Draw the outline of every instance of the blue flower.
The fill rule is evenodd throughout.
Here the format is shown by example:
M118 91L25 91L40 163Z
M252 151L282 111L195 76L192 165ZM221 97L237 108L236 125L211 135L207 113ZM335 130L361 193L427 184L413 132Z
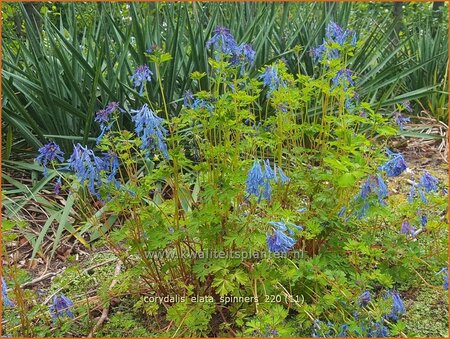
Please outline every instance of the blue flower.
M58 297L56 294L53 298L53 304L49 306L50 312L54 321L59 317L62 317L67 316L73 319L74 315L71 309L73 308L73 302L63 294L61 293Z
M356 34L354 31L341 28L339 25L334 22L330 22L327 26L326 31L326 38L329 42L336 43L342 46L346 43L348 37L350 36L352 37L351 42L352 46L356 44Z
M234 38L229 29L224 27L218 26L214 31L213 37L206 42L206 48L213 46L214 50L220 53L232 55L236 50L238 46ZM216 55L216 60L220 60L220 56Z
M58 195L60 194L60 192L62 184L61 177L58 177L54 184L54 193Z
M407 166L405 161L403 157L400 153L395 153L387 149L387 154L389 158L388 160L385 164L380 167L380 169L386 172L388 177L394 177L399 176L402 172L406 170Z
M324 43L315 48L311 48L310 52L310 56L311 56L314 63L318 62L316 61L321 61L325 53L326 47L325 41Z
M448 290L448 269L449 268L445 267L442 269L437 273L435 274L443 274L444 279L443 288L447 290Z
M275 226L271 233L267 233L267 242L269 251L275 253L286 253L295 245L296 241L292 238L284 233L287 231L291 236L294 235L294 231L292 229L294 228L298 230L302 230L302 227L291 223L292 224L287 225L283 222L269 222L270 225Z
M38 163L42 165L44 169L43 173L44 177L47 176L47 165L51 162L57 160L60 162L64 161L63 153L60 148L56 143L52 141L45 145L41 147L38 151L39 155L35 159Z
M414 237L415 233L415 228L410 224L408 220L404 220L401 226L401 233L406 235L410 235L410 236Z
M151 77L153 74L150 70L148 66L144 64L144 65L139 66L135 69L135 73L130 77L130 80L133 81L133 86L136 88L140 87L139 88L139 94L142 95L144 91L144 87L146 82L150 82L151 81Z
M167 131L162 124L164 120L156 115L148 106L147 104L144 104L140 110L133 110L130 112L135 113L132 117L132 119L135 125L135 132L140 138L143 144L139 147L144 150L154 150L158 149L163 155L167 159L169 159L168 151L167 146L165 142L165 138Z
M267 180L272 180L272 179L276 180L276 175L274 171L272 169L269 160L265 160L263 161L264 165L264 178Z
M13 307L16 305L8 298L7 293L7 287L5 279L2 276L2 301L4 306L9 307Z
M438 181L438 180L428 172L426 170L425 172L420 179L419 187L423 188L427 193L433 191L437 191L438 189L438 185L437 187Z
M117 102L110 102L105 108L100 110L96 112L96 117L95 115L94 121L100 123L100 127L101 131L100 135L97 137L96 142L98 144L105 133L111 129L113 123L109 123L110 121L111 114L115 112L119 107L119 103Z
M378 322L374 322L368 332L367 337L372 338L382 338L387 337L389 336L389 332L387 327L384 325L384 321L382 318L382 320Z
M371 299L371 295L370 291L365 291L359 296L359 300L358 302L360 307L364 307L369 303Z
M286 176L282 169L279 167L277 167L278 172L280 179L282 183L283 184L288 183L290 180L290 178Z
M262 187L264 183L264 176L260 165L259 160L255 160L251 169L249 170L246 182L246 189L247 193L252 194L256 196L260 196L260 187Z
M337 72L335 77L332 78L332 82L334 86L338 86L342 84L344 91L347 91L349 87L354 87L354 82L352 78L352 76L353 72L351 70L347 69L342 69Z
M343 46L348 43L352 46L355 46L357 42L356 32L347 29L345 30L335 23L330 21L326 28L326 32L325 37L322 44L317 47L310 50L310 54L312 57L314 63L321 60L326 56L328 60L337 59L340 57L340 51L336 47L330 47L334 44L338 44L339 46Z
M231 57L230 62L232 66L236 66L240 65L241 66L240 73L243 74L246 65L248 65L252 66L254 63L255 58L256 54L251 45L249 44L242 44L238 46L237 46L233 53Z
M263 85L268 88L268 91L267 96L270 96L271 93L279 88L280 84L282 84L278 74L278 70L277 66L267 66L265 70L259 77L259 78L263 80Z
M206 109L211 113L214 109L214 108L213 104L203 99L195 98L191 91L189 90L185 92L183 100L184 105L186 108L197 109L202 109L202 108Z
M402 114L398 112L394 112L393 116L394 118L395 123L399 126L400 130L404 130L404 125L409 122L410 122L410 118L405 116Z
M103 170L109 173L106 179L106 183L114 182L117 188L121 185L120 184L116 179L116 175L118 172L120 165L118 156L114 152L110 151L106 153L105 152L102 159L103 161Z
M420 217L420 222L423 227L425 227L428 221L428 219L426 215L427 214L422 214Z
M413 113L413 110L410 104L410 102L406 100L407 101L403 101L402 106L403 104L403 108L407 111L411 113L412 111Z
M347 333L349 326L350 325L345 324L341 325L340 330L340 331L337 335L338 338L345 338L347 337Z
M391 293L390 291L391 298L392 296L393 303L391 311L389 315L387 315L387 319L391 320L391 321L395 322L400 318L398 317L406 313L406 311L402 300L398 292L392 291Z

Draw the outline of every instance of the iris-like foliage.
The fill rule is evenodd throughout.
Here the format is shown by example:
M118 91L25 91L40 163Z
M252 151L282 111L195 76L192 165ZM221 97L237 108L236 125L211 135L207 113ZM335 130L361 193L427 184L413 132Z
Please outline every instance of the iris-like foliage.
M274 226L272 232L273 233L267 233L267 242L269 251L275 253L285 253L289 251L295 245L296 241L289 236L284 233L287 232L292 236L294 235L294 231L292 229L294 228L298 230L303 230L302 227L291 223L291 224L287 225L283 222L269 222L270 225Z
M4 306L9 307L13 307L15 306L14 302L10 299L9 298L7 294L7 285L5 280L2 276L2 301Z
M60 317L61 318L66 316L72 318L73 320L74 316L74 315L72 311L73 306L73 302L67 297L63 294L61 293L59 296L57 295L54 296L52 305L49 306L50 312L54 321L58 318Z
M370 291L364 291L359 297L359 298L358 302L360 307L364 307L369 303L371 299L371 295Z
M383 171L385 171L388 177L394 177L399 176L402 172L406 170L407 166L405 161L403 157L400 153L395 153L387 149L387 154L389 158L387 162L379 168Z
M167 134L167 130L163 126L164 119L159 117L149 108L147 104L144 104L140 110L132 110L132 119L135 125L135 131L142 141L141 149L146 150L159 150L167 160L169 158L168 149L165 140Z
M130 79L133 83L134 88L139 88L139 94L141 95L143 94L145 85L147 81L150 82L152 78L151 78L153 74L147 65L143 65L139 66L135 69L135 73L130 77Z
M47 176L47 165L52 162L56 160L60 162L64 161L63 153L60 148L56 143L52 141L38 149L38 155L35 160L40 164L42 165L44 170L43 173L44 177Z

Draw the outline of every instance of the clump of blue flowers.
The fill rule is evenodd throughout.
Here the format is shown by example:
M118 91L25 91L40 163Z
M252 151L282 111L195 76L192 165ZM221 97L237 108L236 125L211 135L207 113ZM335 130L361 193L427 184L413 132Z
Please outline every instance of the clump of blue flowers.
M401 153L397 153L393 152L388 149L386 150L387 154L389 158L387 162L379 168L381 169L379 170L385 171L388 177L394 177L398 176L404 171L407 169L407 165Z
M140 148L147 151L153 150L153 151L158 149L166 159L169 159L168 149L165 140L167 134L167 130L163 126L164 119L160 118L149 108L147 104L144 104L140 110L132 110L132 119L135 125L135 131L142 141Z
M438 191L438 183L439 183L438 179L433 176L427 171L421 176L419 183L413 182L410 191L408 195L408 201L411 203L418 192L423 203L429 203L425 193L436 192Z
M370 291L365 291L359 296L359 300L358 303L360 307L364 307L369 303L371 299L371 295Z
M10 299L9 298L7 294L7 285L5 280L2 276L1 284L2 282L2 301L4 306L9 307L13 307L15 306L14 302Z
M311 55L314 63L326 59L328 60L337 59L340 57L340 48L346 45L356 46L357 40L356 32L352 30L346 29L345 30L337 24L333 22L331 22L327 25L325 37L322 44L317 47L311 49ZM337 44L339 48L335 48Z
M287 224L283 222L269 222L269 224L273 226L271 233L267 233L267 242L269 251L275 253L285 253L292 249L296 242L291 236L295 235L293 229L296 229L300 231L304 229L302 227L292 223ZM285 232L289 232L288 236Z
M393 304L392 305L391 312L387 315L387 319L391 321L396 322L399 318L402 315L406 313L406 310L402 300L398 292L394 291L392 291L388 294L391 296Z
M74 150L69 160L68 168L74 172L81 184L82 184L87 180L89 192L99 198L100 198L100 194L98 190L103 184L102 177L102 173L107 173L108 175L105 181L108 183L113 181L117 184L115 180L115 176L119 168L118 157L112 153L105 154L103 158L95 155L94 151L85 146L84 148L80 143L74 146Z
M44 177L47 176L47 165L52 162L56 160L60 162L64 162L64 154L56 143L52 141L45 145L40 148L39 147L38 153L39 153L36 159L35 159L38 163L42 165L44 170L43 173Z
M67 297L65 295L61 293L59 296L57 295L54 296L52 305L49 306L50 313L54 322L57 318L61 318L66 316L73 319L74 315L72 310L74 305L72 301Z
M97 111L95 116L94 121L100 124L101 133L100 134L96 140L97 144L98 144L105 133L111 129L112 125L112 123L110 123L111 117L111 116L119 107L119 103L117 102L110 102L105 108L98 111Z
M255 160L251 169L249 170L246 182L246 190L249 195L254 195L258 197L259 201L263 198L267 200L271 200L271 196L272 190L271 185L271 181L278 182L278 179L284 185L290 181L289 177L286 176L282 169L275 165L273 170L271 166L269 160L264 160L264 171L263 171L259 160Z
M231 66L241 66L240 72L243 73L246 65L253 66L256 54L251 45L246 43L242 44L238 44L228 28L219 26L214 29L214 34L211 39L206 42L206 48L210 48L212 46L215 52L215 59L220 60L224 54L225 55L230 58L230 62Z
M150 82L152 78L151 78L153 74L147 65L143 64L145 65L141 65L136 68L134 73L130 78L130 79L133 83L134 88L139 88L139 94L141 95L143 94L145 85L147 81Z
M189 89L188 91L186 91L183 97L183 103L186 108L193 109L205 109L209 111L211 113L213 112L214 108L213 104L209 101L205 100L206 99L195 98L193 94Z

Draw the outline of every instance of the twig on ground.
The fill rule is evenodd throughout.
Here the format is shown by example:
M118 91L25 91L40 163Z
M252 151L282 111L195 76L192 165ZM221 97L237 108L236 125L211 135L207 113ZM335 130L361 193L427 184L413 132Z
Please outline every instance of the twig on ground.
M92 329L88 335L87 338L92 338L95 333L97 330L103 323L106 319L108 315L109 309L109 304L108 304L104 306L102 313L96 324ZM117 261L117 262L114 274L114 277L109 287L110 292L117 282L116 278L119 274L121 269L121 260Z
M31 286L39 282L48 278L50 278L58 274L54 272L50 272L48 273L43 275L39 277L34 279L31 281L21 284L21 286L19 287L23 288Z

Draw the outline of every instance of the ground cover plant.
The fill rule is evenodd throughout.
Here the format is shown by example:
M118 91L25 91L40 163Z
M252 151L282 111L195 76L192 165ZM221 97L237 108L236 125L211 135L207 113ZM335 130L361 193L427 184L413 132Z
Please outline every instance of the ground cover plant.
M377 78L370 92L358 52L367 47L367 36L350 26L344 27L328 18L321 40L310 46L294 45L292 53L261 61L260 49L229 26L220 25L207 28L198 62L187 67L189 80L170 77L179 52L158 41L142 41L120 76L128 82L115 94L102 82L107 73L121 65L102 68L103 58L97 58L92 87L96 97L88 98L83 135L59 138L29 132L28 143L39 143L33 161L21 165L34 172L41 186L51 184L51 195L62 198L62 204L30 190L30 196L52 213L44 218L41 231L32 233L21 210L28 200L14 200L14 192L9 192L8 214L3 220L3 268L2 289L4 334L12 336L187 337L379 337L447 336L448 243L447 212L448 190L446 168L410 165L399 138L411 124L414 103L408 100L429 93L437 111L445 114L436 93L425 86L406 95L392 92L399 79ZM57 273L30 281L29 272L11 253L10 247L30 246L31 266L37 258L58 257L65 267ZM5 73L8 90L26 84L26 71L15 71L10 59ZM27 122L27 108L16 101L7 108L20 107ZM50 278L54 279L44 288L27 288ZM46 32L58 29L46 20ZM5 174L17 187L24 184ZM401 76L413 76L414 66ZM75 101L68 116L79 109ZM382 68L375 66L368 74L375 74ZM65 75L70 65L61 65ZM35 101L35 108L46 103Z

